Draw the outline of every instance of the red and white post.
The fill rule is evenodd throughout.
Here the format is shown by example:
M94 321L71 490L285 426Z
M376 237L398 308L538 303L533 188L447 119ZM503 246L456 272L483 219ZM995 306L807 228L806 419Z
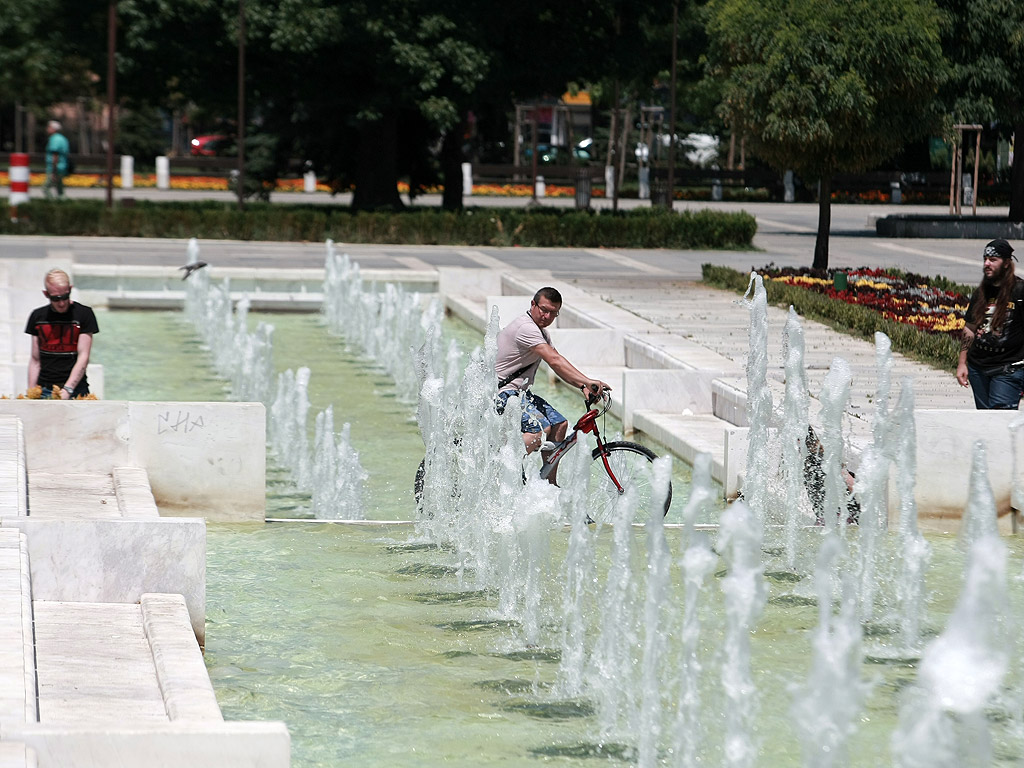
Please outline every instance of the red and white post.
M12 222L18 222L18 206L29 201L29 154L16 152L10 155L9 177L10 193L9 198L10 214Z

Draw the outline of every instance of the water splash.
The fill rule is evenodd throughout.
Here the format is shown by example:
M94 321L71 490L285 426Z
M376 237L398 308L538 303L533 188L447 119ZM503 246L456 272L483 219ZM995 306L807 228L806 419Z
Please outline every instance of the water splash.
M440 331L442 308L436 297L427 299L416 293L409 293L392 283L385 283L381 291L372 282L368 287L360 274L359 266L351 261L347 254L339 254L332 241L327 239L322 311L329 331L342 336L376 361L394 379L399 398L407 402L416 402L421 385L426 378L441 372ZM418 358L418 365L410 365L410 360Z
M749 331L749 351L746 365L747 385L746 415L749 427L747 465L744 477L744 497L751 511L763 522L768 511L768 482L775 474L773 467L775 462L770 439L770 429L773 409L771 392L767 382L768 332L767 295L760 275L752 271L744 300L749 295L748 305L750 310Z
M835 357L824 379L820 395L822 430L820 440L823 453L822 462L825 482L823 512L823 524L827 530L833 530L838 526L845 529L847 521L848 492L843 474L843 419L850 395L852 372L848 363L841 358Z
M752 675L750 636L765 606L767 594L760 554L763 533L759 519L743 502L737 501L722 515L718 550L724 553L730 570L720 583L725 602L726 626L721 681L726 700L724 765L737 768L748 768L756 765L758 747L755 739L758 698Z
M805 491L805 463L807 455L807 437L809 425L809 399L804 360L804 333L796 311L790 306L784 333L784 366L786 378L782 425L780 429L782 486L784 491L783 543L787 567L794 568L797 557L797 532L801 524L812 522L802 511L801 504Z
M908 694L900 713L900 723L893 737L894 763L902 768L933 768L937 766L991 766L992 746L985 710L997 693L1009 665L1006 640L1001 629L1001 619L1007 608L1006 579L1007 550L996 534L984 533L970 544L965 584L958 603L943 632L926 649L920 665L917 682Z
M691 496L683 512L683 535L681 541L684 551L681 561L684 587L683 609L680 628L678 699L672 743L680 768L695 768L703 763L701 758L705 743L706 723L701 700L701 682L703 667L699 653L702 631L700 607L704 599L705 586L718 561L707 534L694 530L694 520L701 519L713 503L713 489L710 454L702 453L696 457L692 477Z
M860 680L860 670L863 659L861 646L862 630L858 619L856 589L849 573L843 580L839 616L833 616L833 587L834 573L844 560L844 546L842 540L833 533L824 535L819 552L815 575L819 614L818 625L812 640L812 670L806 683L798 690L792 709L793 722L801 741L804 757L804 765L810 768L826 768L846 764L846 745L855 728L868 687Z

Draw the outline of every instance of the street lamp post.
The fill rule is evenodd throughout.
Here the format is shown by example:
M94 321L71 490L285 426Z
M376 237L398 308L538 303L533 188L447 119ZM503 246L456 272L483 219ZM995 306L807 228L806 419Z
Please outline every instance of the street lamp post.
M678 1L673 3L673 14L671 60L670 91L669 147L668 158L667 185L667 206L671 211L674 201L674 183L676 131L677 43Z
M108 7L108 37L107 88L108 120L106 166L106 207L111 208L113 204L113 188L114 146L116 134L115 104L116 92L115 78L116 74L115 58L116 40L116 0L110 0Z
M238 76L237 157L237 185L238 205L239 209L244 208L244 195L245 139L245 40L246 36L245 19L245 5L244 0L239 0Z

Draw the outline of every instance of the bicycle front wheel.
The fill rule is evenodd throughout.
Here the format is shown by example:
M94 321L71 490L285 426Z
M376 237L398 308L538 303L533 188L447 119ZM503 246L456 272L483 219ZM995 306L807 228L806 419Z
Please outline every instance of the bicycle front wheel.
M590 471L589 497L590 501L590 516L594 522L612 523L616 502L629 487L635 492L636 505L631 522L643 523L648 519L657 505L653 484L653 462L658 456L644 445L626 441L615 441L593 449ZM663 506L658 506L661 515L667 515L671 503L672 489L670 481Z

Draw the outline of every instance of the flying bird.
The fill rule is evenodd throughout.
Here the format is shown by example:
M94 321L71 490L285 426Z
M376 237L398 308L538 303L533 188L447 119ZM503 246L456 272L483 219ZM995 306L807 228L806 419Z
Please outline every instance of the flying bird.
M187 279L193 272L209 265L204 261L198 261L180 267L177 269L184 270L183 280Z
M178 268L185 271L182 280L187 279L193 272L208 265L207 262L199 260L199 246L197 238L191 238L188 243L187 248L187 254L188 264Z

